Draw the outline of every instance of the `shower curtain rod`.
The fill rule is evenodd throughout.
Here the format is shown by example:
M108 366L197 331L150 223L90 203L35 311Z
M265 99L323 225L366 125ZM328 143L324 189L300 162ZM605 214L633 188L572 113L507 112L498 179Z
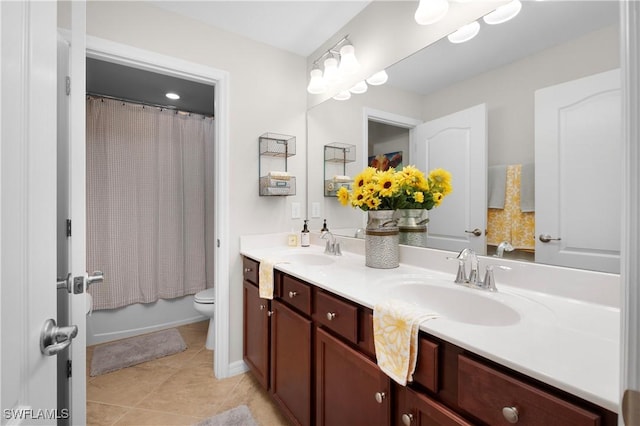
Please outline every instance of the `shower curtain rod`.
M208 118L215 118L215 115L208 115L191 111L180 110L173 106L162 105L141 101L107 95L96 93L91 92L87 92L86 95L88 97L109 99L112 100L141 105L160 109L165 110L175 111L176 114L181 113L191 115L197 115L202 116L203 119Z

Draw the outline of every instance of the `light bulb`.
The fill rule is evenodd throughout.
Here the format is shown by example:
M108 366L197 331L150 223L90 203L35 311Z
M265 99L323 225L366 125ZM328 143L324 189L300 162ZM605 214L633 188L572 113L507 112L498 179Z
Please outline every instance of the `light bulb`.
M345 90L338 93L338 94L333 97L333 99L341 101L343 100L347 100L351 98L351 93L347 90Z
M384 84L388 80L388 76L385 70L383 70L374 74L370 77L365 80L368 84L376 86L376 85L380 85Z
M322 71L318 68L314 68L310 73L311 78L308 86L307 91L312 94L321 94L325 92L327 88L324 80L322 76Z
M357 94L361 94L366 92L368 88L368 87L365 81L360 81L350 89L348 90L352 93Z
M453 33L448 36L449 41L453 43L463 43L470 40L475 37L478 33L480 29L480 24L476 21L471 23L463 26Z
M331 56L324 61L324 74L323 76L326 83L331 84L337 83L340 79L338 68L338 61L335 57Z
M420 0L419 5L415 13L414 17L417 23L421 25L427 25L432 24L442 19L446 14L449 8L449 4L447 0Z
M165 94L166 97L173 100L177 100L181 98L180 97L178 94L171 92Z
M355 55L355 50L354 46L350 44L346 44L340 48L340 59L339 72L346 75L355 73L359 69L360 65Z
M522 3L518 0L513 0L511 2L499 7L492 12L484 16L483 19L486 23L491 25L500 24L505 22L515 17L520 11L522 7Z

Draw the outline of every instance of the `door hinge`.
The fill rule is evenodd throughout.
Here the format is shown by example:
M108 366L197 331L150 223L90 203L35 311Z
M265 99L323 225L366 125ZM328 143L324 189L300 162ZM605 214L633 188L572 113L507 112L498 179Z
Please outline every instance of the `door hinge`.
M67 378L71 378L72 376L72 360L67 360Z
M71 237L72 233L72 224L71 219L67 219L66 222L66 238Z
M69 96L70 94L71 87L71 83L70 76L66 76L65 80L66 84L66 95Z

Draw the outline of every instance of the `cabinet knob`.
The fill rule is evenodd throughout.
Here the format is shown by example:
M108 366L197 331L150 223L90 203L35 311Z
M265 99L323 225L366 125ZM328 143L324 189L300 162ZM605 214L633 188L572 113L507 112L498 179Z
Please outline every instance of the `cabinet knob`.
M295 291L290 291L289 293L289 297L291 298L295 298L293 297L297 296L298 293Z
M508 423L514 424L518 422L519 418L518 413L519 415L517 408L515 407L503 407L502 412L503 416Z
M259 304L259 309L262 310L264 310L266 307L266 305L262 304L260 306Z
M387 395L383 392L376 392L375 395L375 399L378 403L382 404L386 396Z
M410 426L413 421L413 415L410 413L406 413L402 415L402 423L406 426Z
M327 319L331 321L332 320L335 318L336 314L333 312L328 312L326 315Z
M252 268L244 268L244 272L247 273L252 271Z
M267 311L267 314L270 318L274 313L274 311Z

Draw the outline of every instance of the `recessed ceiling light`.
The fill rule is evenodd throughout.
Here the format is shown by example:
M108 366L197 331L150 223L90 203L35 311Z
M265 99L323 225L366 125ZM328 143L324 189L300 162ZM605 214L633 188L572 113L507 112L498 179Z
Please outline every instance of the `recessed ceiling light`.
M177 100L181 98L180 97L179 95L175 93L170 92L165 94L166 97L173 100Z

